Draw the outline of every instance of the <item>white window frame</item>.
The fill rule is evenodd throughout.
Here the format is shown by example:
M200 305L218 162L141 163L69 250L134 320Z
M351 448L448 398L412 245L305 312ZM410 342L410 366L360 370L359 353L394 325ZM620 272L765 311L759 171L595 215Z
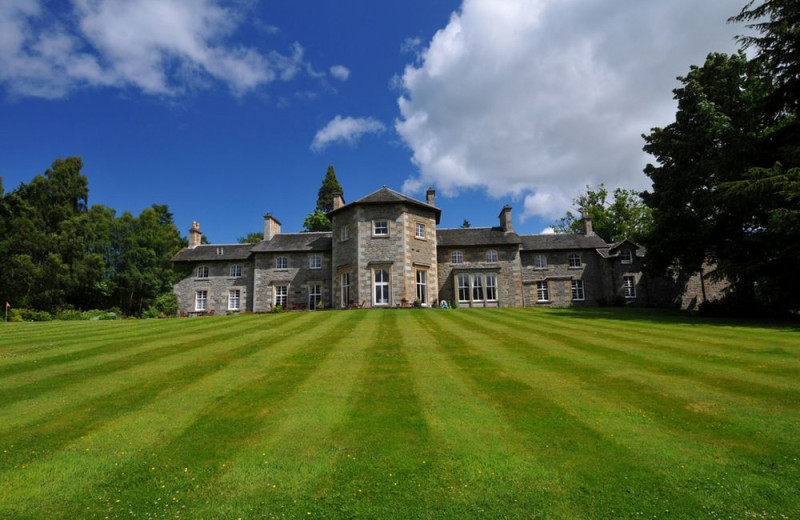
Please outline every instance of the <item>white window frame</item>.
M205 265L202 265L197 267L197 278L209 278L209 267Z
M286 310L288 303L289 285L276 285L273 289L273 306L280 307Z
M632 251L629 249L623 249L620 253L620 259L622 264L632 264L633 262L633 258Z
M498 263L498 252L495 250L488 250L486 254L486 262L489 263Z
M546 255L538 254L534 256L534 269L542 269L542 270L547 268L547 259Z
M631 275L623 276L623 293L626 299L634 299L637 297L636 292L636 285L635 276Z
M344 308L348 307L350 303L350 271L342 272L340 276L341 285L340 289L341 305Z
M388 220L374 220L373 223L373 236L382 237L389 236L389 227Z
M391 274L388 268L375 268L373 271L373 304L376 306L388 306L391 302ZM382 294L378 294L379 288Z
M549 285L548 280L542 281L537 281L537 302L543 303L550 302Z
M308 301L308 306L309 310L317 310L318 306L322 303L322 283L312 283L308 285L308 292L309 296Z
M345 224L341 227L340 232L340 241L345 241L349 239L349 224Z
M570 253L568 256L568 264L569 268L579 268L582 266L582 262L581 255L577 253Z
M427 276L428 272L425 270L416 270L416 298L420 303L422 305L427 305L428 301Z
M469 274L457 274L457 298L459 302L469 302L471 293L471 283Z
M573 279L571 283L572 301L585 301L585 295L584 284L582 279Z
M320 255L311 255L309 258L309 269L321 269L322 267L322 259Z
M474 274L470 277L471 279L472 289L471 293L472 297L472 301L477 301L481 302L485 301L484 284L484 279L483 275L479 274Z
M241 306L241 289L230 289L228 296L228 310L236 311L240 310Z
M426 228L424 223L420 223L419 222L415 223L415 238L422 239L426 239Z
M195 307L195 311L206 311L208 307L208 290L196 290Z
M289 265L288 258L284 256L280 256L276 258L276 269L281 269L283 270L288 269Z
M458 250L454 251L452 251L451 256L451 263L454 264L462 264L463 262L463 255L462 251Z
M497 302L497 275L493 273L485 274L486 288L485 286L486 294L486 301Z
M243 268L241 264L235 264L230 266L229 272L229 276L233 278L237 278L242 276Z

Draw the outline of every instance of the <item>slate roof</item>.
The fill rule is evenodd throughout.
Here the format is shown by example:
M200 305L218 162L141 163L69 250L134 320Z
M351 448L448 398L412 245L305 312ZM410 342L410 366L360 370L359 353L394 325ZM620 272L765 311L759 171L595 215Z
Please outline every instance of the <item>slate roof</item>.
M297 233L277 234L269 241L262 241L254 245L251 250L253 252L286 252L309 251L332 251L332 232L310 232L308 233Z
M501 227L494 227L490 228L466 228L444 229L437 229L437 247L497 245L513 245L520 244L520 236L513 232L505 232Z
M254 244L212 244L210 245L200 245L194 248L185 248L178 252L171 260L174 262L213 261L245 260L249 258Z
M525 235L521 236L522 245L520 250L525 251L560 250L587 249L607 248L608 244L603 239L597 235L569 234L543 234L541 235Z
M401 203L408 204L427 209L434 212L436 216L436 223L439 223L441 215L441 209L410 197L384 186L378 190L359 199L329 212L328 216L356 205L371 205L397 203Z

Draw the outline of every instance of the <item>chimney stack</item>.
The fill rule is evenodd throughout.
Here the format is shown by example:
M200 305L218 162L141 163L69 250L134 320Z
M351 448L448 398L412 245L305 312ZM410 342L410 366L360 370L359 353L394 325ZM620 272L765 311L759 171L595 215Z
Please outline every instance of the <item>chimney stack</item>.
M510 205L505 205L499 215L500 223L500 227L506 232L514 232L512 220L512 209Z
M189 231L189 248L192 249L196 248L197 246L201 244L202 234L200 231L200 227L198 221L193 221L191 227Z
M340 208L345 204L342 193L341 191L338 191L333 194L333 199L332 203L333 207L332 209L335 210Z
M268 241L272 239L275 235L280 234L281 230L281 223L270 214L272 213L268 213L264 215L264 240Z
M429 205L434 206L435 204L435 191L433 187L429 187L426 193L426 203Z
M581 220L583 231L583 235L590 236L595 235L593 228L592 221L590 217L585 213Z

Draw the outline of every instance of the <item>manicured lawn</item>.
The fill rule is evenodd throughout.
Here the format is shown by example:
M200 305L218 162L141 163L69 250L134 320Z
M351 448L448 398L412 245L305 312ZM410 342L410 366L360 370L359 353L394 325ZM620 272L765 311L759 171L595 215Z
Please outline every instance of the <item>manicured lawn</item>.
M430 310L311 312L179 320L3 324L0 334L0 519L156 518L245 519L258 518L688 518L798 518L800 514L800 329L787 325L709 321L649 311L625 310Z

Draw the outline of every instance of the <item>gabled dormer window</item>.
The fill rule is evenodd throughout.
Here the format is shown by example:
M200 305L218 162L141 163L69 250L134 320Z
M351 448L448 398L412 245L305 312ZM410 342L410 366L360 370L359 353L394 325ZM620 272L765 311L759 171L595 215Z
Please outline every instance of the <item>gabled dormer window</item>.
M620 252L620 257L622 265L623 264L631 264L633 260L633 258L632 253L630 249L625 249Z

